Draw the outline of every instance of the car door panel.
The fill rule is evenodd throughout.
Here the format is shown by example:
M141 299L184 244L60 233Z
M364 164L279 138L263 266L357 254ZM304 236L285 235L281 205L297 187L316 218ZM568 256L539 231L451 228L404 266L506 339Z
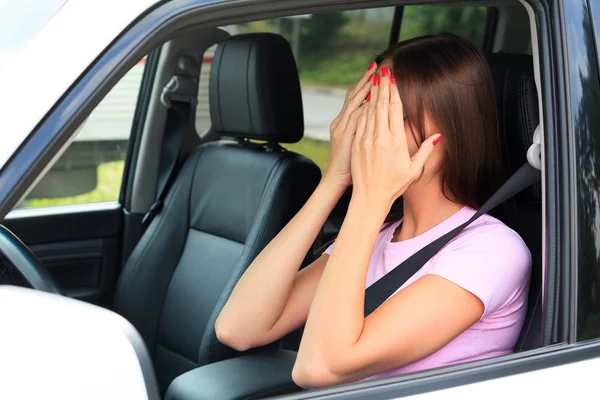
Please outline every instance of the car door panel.
M87 206L57 207L57 212L52 213L53 209L33 210L18 210L10 214L4 221L5 226L18 236L44 264L69 296L100 305L109 305L119 265L119 239L122 212L120 206L114 205L107 207L88 205Z

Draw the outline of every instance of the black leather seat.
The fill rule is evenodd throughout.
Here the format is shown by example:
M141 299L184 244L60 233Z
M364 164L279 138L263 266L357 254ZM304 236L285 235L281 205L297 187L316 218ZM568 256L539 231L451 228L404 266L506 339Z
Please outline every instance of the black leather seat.
M539 113L538 100L534 77L532 56L527 55L505 54L490 54L488 58L494 77L499 108L499 116L502 135L505 141L509 170L511 174L526 162L526 153L533 141L534 132L539 123ZM519 233L529 248L532 256L532 270L527 317L515 350L520 351L529 350L542 346L542 226L541 185L537 184L518 195L501 210L501 217L505 223Z
M219 135L241 140L205 144L188 156L170 190L162 210L154 219L127 261L117 284L114 308L138 329L153 356L157 378L163 393L174 378L194 368L236 355L234 351L221 344L215 336L214 322L239 277L258 253L284 226L306 201L319 182L321 174L319 168L305 157L283 150L277 143L292 143L301 140L304 130L300 87L295 62L289 45L283 38L268 33L231 37L219 45L215 55L210 78L210 107L213 129ZM266 140L266 146L245 139Z

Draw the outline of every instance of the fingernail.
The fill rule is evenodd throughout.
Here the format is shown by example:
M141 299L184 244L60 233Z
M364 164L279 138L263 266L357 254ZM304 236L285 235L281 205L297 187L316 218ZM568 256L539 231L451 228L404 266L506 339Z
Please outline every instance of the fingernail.
M373 79L373 86L378 86L380 80L379 76L375 75L375 77Z
M370 93L369 93L366 98L366 102L369 102L370 101L370 97L371 97Z
M441 135L439 136L435 139L434 139L432 143L434 144L432 145L436 145L438 144L442 137Z
M373 76L372 74L368 79L368 83L369 82L372 80Z
M371 62L371 64L369 66L368 71L370 71L377 67L377 64L375 62Z
M395 76L393 74L390 76L390 80L392 84L395 84L396 80L395 81Z
M387 67L383 67L381 73L382 77L385 77L389 75L389 69Z

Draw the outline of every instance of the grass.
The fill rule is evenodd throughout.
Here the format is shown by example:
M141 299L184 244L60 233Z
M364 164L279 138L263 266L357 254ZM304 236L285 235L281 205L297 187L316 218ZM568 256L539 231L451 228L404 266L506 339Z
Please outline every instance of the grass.
M29 198L24 201L24 208L35 208L68 205L93 203L98 202L114 201L118 199L123 175L124 161L118 161L100 164L97 171L97 177L98 183L96 187L93 191L87 193L69 197L53 198ZM283 145L286 149L306 156L314 161L323 171L327 162L329 143L305 138L298 143Z
M341 52L337 54L335 58L307 57L301 58L298 63L299 72L301 83L304 85L323 86L336 88L347 89L356 83L366 69L374 58L375 53L367 52Z
M303 138L300 142L292 144L286 144L282 146L289 150L305 156L314 161L320 168L322 172L324 172L327 162L329 150L329 143L327 142L319 141L307 138Z
M81 204L110 201L114 201L118 199L123 173L124 165L124 161L118 161L100 164L97 170L97 187L92 191L87 193L69 197L51 198L29 198L24 201L24 208L35 208L56 206L77 204Z

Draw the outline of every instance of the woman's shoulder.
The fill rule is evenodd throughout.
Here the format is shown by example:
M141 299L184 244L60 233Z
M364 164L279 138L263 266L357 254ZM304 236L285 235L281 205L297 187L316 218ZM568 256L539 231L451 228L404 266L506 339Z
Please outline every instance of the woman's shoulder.
M526 244L518 233L498 219L490 215L486 214L480 217L467 227L449 243L448 250L455 251L472 251L484 257L488 258L494 256L500 257L507 261L513 261L512 265L529 267L531 260L531 254ZM475 213L474 209L471 215Z
M481 299L485 307L484 315L519 299L526 295L526 286L529 281L531 270L531 258L530 251L518 233L499 220L488 215L484 215L475 221L465 229L434 257L429 273L439 275L471 292Z

